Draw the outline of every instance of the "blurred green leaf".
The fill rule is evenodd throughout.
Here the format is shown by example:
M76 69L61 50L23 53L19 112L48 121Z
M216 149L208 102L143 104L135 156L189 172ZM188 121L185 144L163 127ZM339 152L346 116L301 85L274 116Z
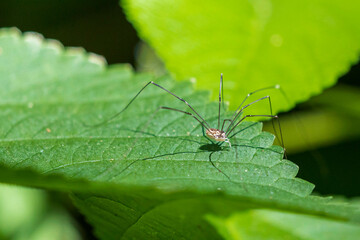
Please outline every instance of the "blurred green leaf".
M206 216L208 220L215 225L224 238L229 240L236 239L266 239L280 240L285 239L291 240L306 239L323 240L354 239L360 235L360 228L356 225L351 225L323 218L315 216L311 216L302 214L297 214L266 209L258 209L240 213L235 213L225 219L210 215Z
M33 189L29 189L1 184L0 185L0 224L0 233L8 238L15 235L18 230L22 229L28 231L32 224L38 223L44 214L46 201L46 195L42 191Z
M202 135L201 127L196 121L176 112L162 111L149 122L155 110L161 105L186 109L186 106L169 94L155 87L150 87L124 112L116 119L99 127L87 127L83 124L96 124L120 111L146 82L153 80L188 100L212 125L217 123L217 104L208 102L209 93L194 91L189 83L176 83L169 77L155 79L150 75L134 74L127 65L106 67L102 58L79 49L63 49L60 43L53 41L44 41L39 34L29 33L23 35L14 29L2 29L0 33L0 79L2 87L0 93L0 181L75 192L72 196L75 204L93 225L98 236L104 239L133 238L144 239L195 238L217 239L221 237L205 218L207 214L223 217L235 211L246 211L256 208L274 208L316 215L350 224L349 221L360 222L360 215L357 208L325 198L310 196L313 185L296 177L298 166L282 158L282 148L273 145L274 136L261 130L263 124L247 122L238 127L239 133L232 141L233 147L214 148Z
M350 117L353 117L355 121L360 119L360 90L358 87L346 85L345 84L341 84L337 86L326 91L321 95L313 98L311 102L309 102L309 107L319 106L336 111L340 115L346 115Z
M324 93L311 99L311 100L301 106L300 110L293 113L285 114L281 116L281 125L285 141L286 148L290 154L301 152L335 144L348 140L355 139L360 136L360 129L358 123L360 119L360 90L355 87L341 84L326 90L325 89ZM272 128L271 123L265 123L265 129L270 132Z
M217 1L193 1L187 0L173 1L123 0L122 5L129 19L133 24L141 37L153 47L164 62L167 68L179 80L191 77L197 78L197 88L213 90L212 99L216 98L220 73L224 73L225 84L225 99L231 103L230 108L235 109L247 94L257 89L279 84L289 97L290 103L278 92L271 90L257 96L271 95L275 112L292 108L295 103L305 101L311 96L320 93L324 88L334 85L338 77L345 73L358 58L360 37L360 5L359 1L327 1L323 0L309 1L285 1L269 0L263 1L253 0L249 1L239 0L221 2ZM268 106L252 106L259 114L269 112Z
M25 240L57 239L66 240L72 240L81 239L77 229L74 225L73 221L63 208L50 203L45 192L37 189L32 189L16 186L0 184L0 239Z
M143 42L139 42L137 47L136 56L135 54L136 60L136 68L137 72L150 73L156 76L160 76L168 74L163 62L161 60L156 54L155 52L150 46Z

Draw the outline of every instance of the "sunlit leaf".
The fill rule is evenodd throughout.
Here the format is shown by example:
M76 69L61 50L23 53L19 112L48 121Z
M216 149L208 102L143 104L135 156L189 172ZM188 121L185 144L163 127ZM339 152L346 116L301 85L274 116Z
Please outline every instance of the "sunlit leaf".
M318 240L322 239L326 240L335 239L356 239L360 234L360 228L355 225L351 225L340 222L319 217L300 214L295 214L286 212L269 210L270 209L256 209L258 210L245 211L241 213L235 213L227 218L219 218L208 214L207 219L214 224L225 239L280 239L287 239L291 240L306 239L311 239Z
M31 240L62 239L71 239L75 240L80 239L80 235L75 226L73 220L63 208L50 201L45 191L40 190L2 184L0 184L0 239L8 239L19 240L26 239Z
M200 1L180 0L176 1L146 0L123 0L122 4L129 19L133 24L142 38L151 45L164 62L168 70L179 80L196 77L198 88L214 90L211 98L216 99L220 73L224 73L225 83L225 99L230 102L231 109L235 109L245 95L257 89L279 84L286 93L290 101L286 100L280 92L273 90L261 93L263 96L271 94L275 111L291 109L295 103L307 100L311 96L319 93L325 88L335 84L337 78L343 74L357 61L360 48L360 2L355 0L345 2L337 0L333 1L317 0L313 1L243 0L221 1ZM268 113L268 108L254 107L260 112Z

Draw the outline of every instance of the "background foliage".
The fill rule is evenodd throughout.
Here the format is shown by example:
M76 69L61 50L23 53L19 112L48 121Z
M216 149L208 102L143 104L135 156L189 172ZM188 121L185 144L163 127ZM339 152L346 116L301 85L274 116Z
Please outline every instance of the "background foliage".
M58 43L54 42L47 51L55 49L62 57L52 62L48 57L41 60L46 64L41 64L42 70L31 71L40 66L36 64L28 64L22 67L18 65L5 65L6 74L2 74L2 81L7 81L4 76L9 75L7 87L2 89L2 106L9 109L5 113L8 119L21 123L12 129L8 121L4 121L2 127L5 131L2 137L13 139L24 137L35 138L62 136L77 135L88 137L92 133L82 133L80 123L84 119L96 122L102 117L107 116L118 109L117 100L122 102L121 98L128 99L131 94L121 94L115 84L127 82L128 76L132 75L122 67L116 67L109 69L105 75L95 75L104 71L103 67L93 67L97 66L104 66L101 59L97 57L90 57L90 64L81 64L87 61L85 55L77 50L70 50L64 55L60 54L62 50ZM351 187L358 181L355 171L358 161L356 162L359 128L356 124L358 117L358 92L355 81L351 87L341 86L332 89L324 94L301 106L291 115L285 115L281 116L287 146L292 153L299 152L298 155L290 155L290 160L299 159L295 161L301 166L300 173L306 179L316 183L316 190L325 194L344 194L348 196L359 196L358 188ZM21 6L21 1L12 7L12 3L4 3L3 9L9 9L1 16L5 16L4 26L15 25L24 30L36 30L48 36L66 41L68 39L67 45L81 45L90 50L100 53L104 53L108 61L120 62L118 61L133 62L131 47L126 47L126 43L131 39L136 39L134 31L126 31L120 36L115 34L124 29L131 29L129 25L125 28L110 30L104 27L108 21L125 23L124 18L120 19L117 14L121 12L115 3L108 2L96 3L87 2L83 5L81 1L74 3L65 1L48 3L46 12L41 5L31 4L31 10L24 0ZM303 220L302 217L309 218L309 215L299 216L265 210L253 210L253 206L263 206L264 202L259 203L258 195L254 193L251 201L256 205L247 206L243 204L250 199L240 201L240 205L246 206L249 211L227 215L227 211L232 212L234 208L239 210L239 205L228 204L231 208L219 207L219 200L213 199L206 202L204 206L204 199L188 202L182 200L177 202L178 206L187 205L198 209L198 216L202 216L206 212L211 212L206 218L206 222L211 224L217 229L218 233L205 231L213 236L233 238L241 236L253 236L253 226L249 225L245 228L246 232L233 232L234 227L242 221L253 222L257 227L260 223L265 228L264 235L274 234L274 237L289 235L296 239L306 236L297 235L299 233L288 233L293 228L290 224L284 229L278 227L283 226L285 222L291 222L292 217L296 219L295 225L299 227L299 222L311 222L310 219ZM99 186L88 185L82 181L78 182L67 183L68 179L43 179L35 173L20 174L12 168L2 168L1 181L5 182L56 189L64 191L74 190L78 191L86 186L87 190L93 189L92 194L84 193L73 196L73 200L80 209L88 216L88 220L97 227L98 235L110 237L109 233L118 233L119 229L109 228L108 224L98 220L103 218L118 221L117 217L110 219L108 213L113 213L115 209L121 209L119 205L113 205L109 202L105 203L100 199L93 200L91 196L95 194L109 197L109 192L99 192L99 187L104 188L103 184ZM330 209L326 214L328 218L337 216L342 211L341 219L345 216L356 219L355 215L349 214L355 210L338 209L336 205L332 208L326 207L322 210L320 206L325 203L321 200L315 210L315 206L301 207L296 203L289 204L280 200L278 204L287 210L294 210L314 214ZM323 226L345 236L345 231L349 239L357 233L357 226L342 224L330 218L330 222L324 222L324 218L316 218L312 221L319 222ZM351 27L351 36L344 28L332 30L345 38L349 36L349 41L356 39L357 21L350 13L344 21L344 15L333 17L356 27ZM122 132L117 130L119 126L114 123L106 128L93 130L93 134L114 136ZM47 149L49 142L45 140L43 144L38 145L38 151L46 150L47 158L61 155L67 151L60 148L54 153L54 148ZM87 41L96 37L100 37L101 40L116 41L125 40L119 44L103 43L98 50L90 43L101 42L100 40ZM153 56L149 56L150 60L144 61L145 51L140 50L138 66L142 66L146 63L152 63L156 61ZM140 199L132 194L125 200L115 194L110 199L117 203L128 203L129 199ZM21 61L27 63L39 61L32 51L27 55L22 55ZM207 95L198 94L188 95L196 103L206 101ZM163 214L178 209L180 217L182 210L173 204L159 210ZM87 108L85 103L90 100L98 103L90 106L98 110L89 115L85 114ZM41 41L37 41L37 37L29 37L27 42L31 48L42 45ZM57 213L53 219L59 219L53 222L66 221L70 225L62 225L74 229L71 221L67 217L63 218ZM108 208L108 211L94 217L94 212L88 209L98 209L100 201L102 208ZM180 85L175 89L179 94L191 91L189 85ZM150 206L156 202L153 198L151 201L139 201L136 206ZM19 233L14 226L13 231L4 231L3 237L14 236ZM90 83L97 80L102 79L101 89L92 90L90 89L98 88L96 83L93 87ZM153 222L154 218L150 217L146 222L144 218L144 225L140 224L135 229L142 229L148 222ZM350 83L355 79L354 75L349 75L341 81ZM11 144L12 148L17 149L14 153L20 153L24 143L21 143L19 149L16 144ZM29 166L33 167L42 162L37 159L38 154L33 160ZM19 47L13 48L21 51L13 51L13 54L26 54L25 50ZM342 57L348 58L348 54L342 54L343 45L337 44ZM66 11L67 20L51 16L64 16L60 9ZM61 63L67 59L71 59L70 65L61 67ZM144 81L149 78L144 75L140 75L134 79ZM51 127L46 127L40 124L33 128L39 121L45 123L51 123ZM128 231L129 236L137 236L138 230ZM91 172L83 171L78 176L91 176ZM74 239L78 235L69 230L69 238ZM78 86L84 85L80 88L74 87L72 79L76 79ZM36 227L29 225L29 232L36 232ZM90 231L82 231L86 238L90 238ZM56 160L58 164L67 159L66 156ZM162 124L151 126L156 130L161 129ZM303 227L300 232L311 232L309 228ZM24 77L28 78L33 80L24 85ZM31 194L40 195L44 193L37 192L27 194L31 200ZM326 13L337 13L341 12L327 9ZM84 115L80 117L76 114L85 109ZM69 146L76 146L76 141L71 143L65 142ZM195 220L204 225L204 218ZM112 33L111 37L104 37L104 33ZM213 80L217 89L218 79L217 77ZM156 193L150 198L162 196L160 193ZM352 44L349 44L349 53L354 54L351 48ZM175 104L170 99L166 99L166 103ZM296 128L300 128L300 135L296 135ZM9 199L12 194L1 194ZM133 85L134 91L140 87L140 85ZM130 118L123 124L132 124ZM51 14L51 9L56 9L56 14ZM123 55L116 51L116 46L122 46L118 49ZM340 59L329 58L328 61L336 61ZM206 157L206 167L211 167ZM67 66L75 66L72 72ZM187 133L185 129L181 130L187 138ZM84 155L79 154L78 159L83 159ZM56 164L47 166L56 169ZM11 77L11 73L16 73L17 77ZM47 104L36 105L36 101ZM70 174L66 170L59 174ZM119 192L130 192L121 188ZM155 212L151 216L162 216ZM41 21L41 15L48 20ZM84 86L92 86L85 91ZM144 108L139 102L139 110ZM165 114L164 122L169 122ZM278 219L281 225L274 224ZM160 80L171 83L169 79ZM87 12L82 10L85 4ZM160 73L165 71L157 67ZM18 89L20 83L24 89ZM309 152L304 152L310 149L317 149ZM351 74L356 74L356 67ZM15 158L8 155L8 160ZM16 85L14 79L20 80ZM214 51L203 51L207 54ZM146 180L140 183L147 185ZM23 11L34 13L29 15ZM315 71L323 68L315 67ZM333 237L339 236L332 232ZM68 31L70 37L65 37ZM180 195L181 200L186 195ZM127 211L125 216L131 216ZM60 224L54 224L54 229ZM53 66L56 70L49 70ZM103 112L103 116L96 115ZM177 223L177 227L184 223ZM39 164L40 169L45 167ZM274 207L273 203L267 206ZM166 234L175 234L171 231ZM111 49L105 50L109 45ZM114 60L115 55L119 60ZM142 117L135 114L136 118ZM30 176L33 181L28 181ZM72 208L66 203L67 208ZM85 29L91 29L87 33ZM28 113L35 111L33 115ZM213 160L219 160L215 156ZM85 169L93 169L86 166ZM54 207L50 204L49 209ZM5 60L4 64L10 62ZM31 215L37 216L35 212ZM31 148L36 149L32 144ZM348 4L344 8L352 5ZM71 107L74 102L78 102ZM92 144L97 144L96 140ZM21 164L17 166L25 167ZM166 216L167 219L172 216ZM51 130L50 134L47 129ZM118 81L119 77L122 81Z
M198 87L213 90L213 99L215 100L218 87L217 80L220 71L225 74L226 97L232 109L236 109L242 99L238 96L245 96L250 92L260 88L279 84L288 96L288 101L278 93L271 94L275 112L280 109L287 110L293 107L295 103L306 100L312 95L320 93L324 87L328 87L335 84L337 77L347 71L350 65L358 59L360 35L360 28L356 26L360 19L358 13L360 9L360 4L354 0L351 4L345 4L341 1L296 1L286 2L274 0L258 1L237 0L224 2L192 1L163 1L123 0L124 6L128 17L137 29L140 36L152 46L163 60L167 68L178 79L185 79L191 77L196 77ZM258 111L264 111L268 109L253 107Z

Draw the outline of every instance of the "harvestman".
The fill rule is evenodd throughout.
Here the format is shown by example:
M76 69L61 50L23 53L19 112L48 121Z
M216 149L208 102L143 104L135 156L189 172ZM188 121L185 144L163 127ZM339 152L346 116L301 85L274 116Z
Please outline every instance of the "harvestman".
M284 147L281 128L279 120L277 115L273 115L272 110L272 106L270 96L265 96L258 99L244 106L242 106L249 97L254 94L261 91L269 89L279 89L281 86L277 85L260 89L259 89L248 94L247 95L236 110L230 119L224 119L220 128L220 122L221 105L223 97L222 98L223 92L222 88L223 82L223 74L221 74L220 82L219 97L218 128L212 128L204 118L185 100L181 98L165 88L152 81L148 82L130 101L122 110L103 122L92 126L95 127L102 125L110 121L118 116L128 108L131 104L140 94L146 87L152 84L161 89L167 92L186 104L195 114L181 110L173 108L162 106L158 108L158 110L163 109L168 110L175 111L186 114L193 117L197 121L206 129L206 135L210 140L213 144L212 140L214 140L220 145L224 142L228 143L231 148L230 138L234 137L238 132L231 135L231 134L238 125L247 118L254 117L268 117L273 119L271 120L277 119L281 138L280 139L282 147ZM258 102L267 99L269 103L270 115L246 115L239 119L238 119L243 111L248 107ZM273 126L275 134L275 136L279 139L274 125L274 121L272 121ZM229 122L229 125L224 129L226 122Z

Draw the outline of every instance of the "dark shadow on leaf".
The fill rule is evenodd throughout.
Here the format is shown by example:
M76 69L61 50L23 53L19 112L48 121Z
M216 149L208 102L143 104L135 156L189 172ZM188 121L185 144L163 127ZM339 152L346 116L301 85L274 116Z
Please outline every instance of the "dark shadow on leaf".
M207 144L200 146L199 149L204 151L213 152L211 153L216 152L223 150L223 146L222 148L219 144Z
M223 172L219 167L215 165L212 159L213 154L217 153L220 154L224 151L230 151L236 147L249 147L259 149L264 149L278 153L278 152L270 149L259 147L250 146L244 145L240 145L234 144L232 148L226 146L222 146L223 142L217 143L219 142L214 142L207 138L204 133L204 137L212 143L208 143L201 141L196 140L183 137L176 137L180 140L194 144L199 144L199 151L188 151L178 152L163 154L159 155L136 160L130 163L122 169L119 173L119 175L123 174L126 171L132 166L138 162L150 160L168 156L173 156L183 154L194 154L208 152L209 154L208 159L211 165L220 173L224 176L232 183L239 184L239 182L235 182L231 180L230 176ZM129 131L135 133L137 133L154 137L159 137L154 134L147 132L139 130L135 130L126 128L116 128L117 131ZM254 123L238 131L231 136L232 137L243 131L244 131L259 123ZM243 187L246 192L248 192L247 188L241 183L240 183Z
M209 155L209 162L211 163L214 168L215 168L222 174L231 182L232 182L232 181L229 176L218 168L213 162L211 156L212 158L212 155L217 151L212 151Z
M195 143L199 145L205 144L202 142L191 139L183 138L178 137L180 140L190 142Z

